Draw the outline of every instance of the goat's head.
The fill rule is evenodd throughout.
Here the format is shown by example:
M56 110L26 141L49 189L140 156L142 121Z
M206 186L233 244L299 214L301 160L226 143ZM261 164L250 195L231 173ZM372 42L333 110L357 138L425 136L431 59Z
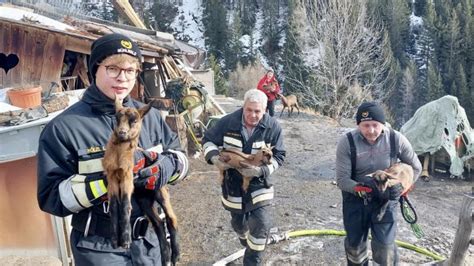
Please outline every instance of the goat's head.
M373 177L375 180L377 184L377 188L382 192L386 190L388 186L388 181L390 178L390 174L382 170L377 170L373 175Z
M274 148L266 145L261 149L262 155L262 162L265 164L271 164L271 159L273 155L272 149Z
M116 96L115 103L117 125L115 129L114 128L114 133L117 139L121 142L125 142L139 137L140 132L143 118L148 112L151 108L151 103L145 106L137 109L130 107L123 107L122 103L122 99Z

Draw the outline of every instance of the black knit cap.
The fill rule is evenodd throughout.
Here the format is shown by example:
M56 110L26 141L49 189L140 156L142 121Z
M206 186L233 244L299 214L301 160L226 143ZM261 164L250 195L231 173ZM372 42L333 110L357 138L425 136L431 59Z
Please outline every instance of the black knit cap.
M377 121L383 124L385 124L385 118L383 109L380 106L373 102L363 102L358 108L356 116L357 125L364 121L373 121L371 120Z
M141 53L138 45L129 38L121 34L115 33L111 34L105 35L94 41L91 47L91 53L89 61L89 68L91 77L95 80L95 75L98 67L97 64L98 64L107 57L114 54L127 54L137 58L141 63Z

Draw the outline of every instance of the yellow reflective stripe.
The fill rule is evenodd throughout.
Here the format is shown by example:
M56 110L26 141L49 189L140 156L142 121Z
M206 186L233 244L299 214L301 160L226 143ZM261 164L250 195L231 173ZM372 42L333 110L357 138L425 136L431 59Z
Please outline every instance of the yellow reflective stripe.
M231 202L226 199L222 196L221 195L221 200L224 205L230 208L235 209L241 210L242 208L242 203L240 202L237 203Z
M267 165L267 166L269 170L269 174L271 175L275 170L279 168L279 165L277 161L272 157L270 162L272 163L269 165Z
M274 194L272 193L267 193L269 194L264 194L256 197L252 199L252 203L255 204L262 201L269 200L273 199L274 198Z
M242 148L242 141L239 139L234 138L226 136L225 135L223 139L224 145L225 148L230 147L228 146ZM229 145L226 145L227 144Z
M204 151L204 155L207 155L210 151L217 150L218 150L218 148L214 143L210 142L206 142L203 146Z
M251 249L255 251L263 251L265 248L266 239L262 238L256 238L249 234L247 239L247 243L250 249Z
M264 141L257 141L259 142L254 142L252 145L252 149L259 149L266 145Z
M86 174L99 172L104 171L102 164L102 158L96 158L98 159L93 159L85 161L79 161L78 164L78 168L79 174Z
M91 207L92 205L89 200L86 193L86 188L85 183L75 183L72 185L72 189L73 193L79 202L81 206L82 206L85 208Z
M88 183L90 184L90 186L91 190L94 197L94 199L98 198L102 196L106 193L107 193L107 189L105 185L104 180L99 180Z
M163 148L162 144L159 144L155 146L148 149L146 150L148 151L152 151L157 153L160 154L163 152Z

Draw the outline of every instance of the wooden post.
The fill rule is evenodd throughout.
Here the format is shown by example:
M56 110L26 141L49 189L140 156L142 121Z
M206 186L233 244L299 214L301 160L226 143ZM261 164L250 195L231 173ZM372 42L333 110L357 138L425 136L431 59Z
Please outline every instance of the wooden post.
M424 158L423 167L421 175L422 180L427 181L431 180L430 179L430 176L428 170L429 162L430 158L430 154L427 152L426 154L425 152Z
M466 194L463 200L459 217L459 222L452 251L448 263L449 266L456 266L463 265L467 250L470 244L471 238L473 218L472 207L472 203L474 199L474 194L472 191L470 194Z

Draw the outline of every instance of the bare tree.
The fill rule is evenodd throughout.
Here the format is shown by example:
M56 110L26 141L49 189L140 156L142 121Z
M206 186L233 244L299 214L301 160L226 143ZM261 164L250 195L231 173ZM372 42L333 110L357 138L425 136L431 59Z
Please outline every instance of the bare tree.
M337 119L353 115L355 108L361 101L369 99L382 100L383 95L387 95L391 85L387 82L391 79L390 67L391 55L387 37L381 25L377 24L374 19L368 17L365 0L302 0L302 6L306 10L307 24L307 33L302 50L313 50L315 55L306 60L309 65L320 87L319 102L324 106L323 113Z

